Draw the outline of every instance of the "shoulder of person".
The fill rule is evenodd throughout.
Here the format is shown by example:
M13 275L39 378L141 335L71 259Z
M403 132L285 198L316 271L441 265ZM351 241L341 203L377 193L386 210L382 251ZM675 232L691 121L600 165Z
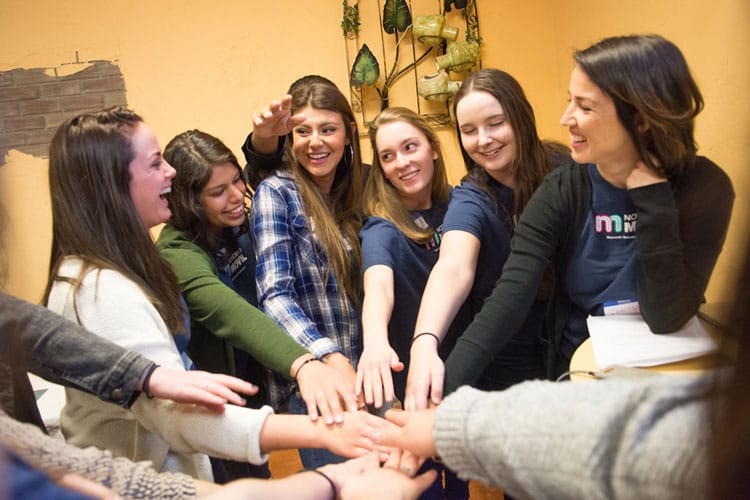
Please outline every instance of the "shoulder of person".
M401 234L397 227L390 220L377 216L367 216L364 221L360 233L361 238L369 237L375 235L380 235L395 232Z
M188 246L197 246L192 240L186 231L177 228L168 222L160 232L155 244L159 250L170 248Z
M722 185L730 190L733 190L731 179L721 167L708 158L703 156L696 156L694 163L686 169L684 175L686 179L690 179L692 182L707 183L714 185Z

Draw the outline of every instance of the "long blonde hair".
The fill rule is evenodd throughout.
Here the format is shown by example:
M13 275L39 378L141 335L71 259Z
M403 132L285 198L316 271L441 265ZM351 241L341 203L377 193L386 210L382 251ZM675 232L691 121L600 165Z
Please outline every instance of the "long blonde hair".
M365 187L364 206L365 215L377 216L389 220L408 238L418 243L425 243L433 237L433 229L427 229L417 226L411 214L405 207L400 192L386 179L378 154L376 135L380 127L389 123L398 122L404 122L410 124L422 133L437 156L434 162L434 169L431 184L431 199L433 203L444 203L448 201L450 191L441 148L437 136L426 121L420 116L411 110L403 107L395 107L382 110L369 125L369 134L373 152L373 164Z
M341 160L336 169L332 186L328 194L321 192L296 157L293 150L293 133L289 135L285 152L285 158L295 178L307 216L313 221L315 234L322 247L328 263L328 274L332 271L343 295L354 305L360 305L362 289L360 272L361 252L358 234L362 221L361 207L363 176L355 117L344 95L334 86L312 81L300 85L292 92L292 115L307 106L318 109L336 112L341 115L345 128L348 142Z

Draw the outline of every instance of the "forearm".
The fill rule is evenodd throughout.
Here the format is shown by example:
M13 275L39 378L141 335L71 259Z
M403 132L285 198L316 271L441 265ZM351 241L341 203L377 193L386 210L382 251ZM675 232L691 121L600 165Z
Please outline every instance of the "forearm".
M248 353L265 367L285 376L289 373L292 362L308 352L305 348L293 339L271 318L221 283L216 283L213 285L194 292L188 291L185 296L189 308L210 332L234 346Z
M204 453L215 457L256 464L264 463L267 459L260 443L261 431L267 418L273 415L273 411L268 405L256 410L227 404L224 413L218 414L200 407L144 398L140 398L133 407L134 414L140 423L150 431L158 433L175 451L189 453Z
M364 297L362 311L362 325L364 350L373 345L381 346L388 343L388 326L394 306L393 277L391 269L384 266L375 266L365 271L364 276ZM412 332L399 332L408 335Z
M329 500L335 497L335 492L329 482L319 474L309 471L288 476L281 479L266 480L262 479L242 479L230 482L223 486L211 485L214 496L208 498L224 499L249 498L263 500L274 500L292 498L303 500ZM207 490L198 490L202 492Z
M145 463L136 463L124 458L113 458L110 452L96 449L92 447L81 449L44 435L36 427L18 422L0 413L0 441L3 446L14 451L30 465L54 475L60 475L66 473L75 473L107 486L124 498L182 499L195 497L195 489L192 478L184 474L172 473L158 473Z
M179 240L167 245L161 239L157 244L161 254L171 265L177 276L180 289L187 304L191 319L217 337L246 352L263 365L271 370L284 375L288 373L292 361L307 352L291 339L268 317L220 280L209 255L199 247L188 242ZM177 231L169 226L162 231L173 236Z
M97 336L46 308L0 293L0 330L6 338L18 365L27 365L30 371L53 382L72 387L94 394L102 400L125 406L131 404L138 390L137 385L142 375L154 363L148 359ZM91 352L97 352L93 358Z
M439 259L429 276L421 301L418 316L416 321L414 334L428 332L436 334L442 341L458 311L468 296L474 279L474 269L470 266L463 265L459 266L441 263Z
M246 165L244 169L249 184L255 189L260 181L282 165L285 137L261 138L254 133L250 133L243 145L242 150L246 161Z
M305 415L273 414L266 419L260 434L260 448L263 454L278 450L301 448L318 448L325 447L322 437L321 429L325 427L324 423L319 421L313 422Z
M721 250L730 218L733 199L731 192L708 195L713 197L705 205L693 207L689 204L680 211L668 184L661 184L631 190L630 195L638 209L637 244L638 257L636 263L638 295L641 313L652 330L657 333L665 333L677 330L696 312L701 303L715 263Z
M706 447L709 437L705 422L708 400L703 399L708 382L689 377L663 376L645 380L626 380L579 383L526 382L505 391L487 393L465 387L445 399L436 411L433 432L438 453L446 464L463 478L477 479L489 485L500 486L516 498L609 498L624 495L637 484L653 493L649 497L681 497L674 491L692 487L705 479ZM690 433L691 440L683 439L686 432Z

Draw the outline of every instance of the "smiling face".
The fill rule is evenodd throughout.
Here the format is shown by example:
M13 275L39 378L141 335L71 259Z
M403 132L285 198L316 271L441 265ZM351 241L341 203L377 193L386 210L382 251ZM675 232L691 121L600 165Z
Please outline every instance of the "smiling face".
M171 180L176 174L176 170L163 159L157 139L149 126L141 121L132 133L131 142L134 157L129 166L130 180L129 185L131 197L144 225L150 228L166 221L171 214L166 196L171 190Z
M245 221L245 208L244 197L246 188L240 172L234 164L224 163L212 167L211 177L201 191L199 197L199 202L205 213L209 225L212 229L219 230L229 227L238 227Z
M634 166L638 156L634 145L629 135L617 116L614 101L597 86L580 67L576 66L572 72L569 87L570 101L560 121L569 131L573 159L580 163L594 163L602 170L614 170L621 166Z
M462 98L456 105L456 117L462 144L470 158L487 172L493 178L509 187L513 187L513 164L516 154L516 140L514 131L499 101L491 94L485 91L471 91Z
M342 117L338 112L314 108L308 105L296 112L305 115L305 121L294 128L292 133L294 153L301 166L309 173L314 183L326 194L330 191L335 175L337 167L344 153L345 146L349 143L346 126Z
M380 126L376 134L377 153L380 165L385 176L399 193L407 210L423 210L431 207L431 200L432 180L434 172L434 162L438 156L423 133L412 125L403 121L393 121Z

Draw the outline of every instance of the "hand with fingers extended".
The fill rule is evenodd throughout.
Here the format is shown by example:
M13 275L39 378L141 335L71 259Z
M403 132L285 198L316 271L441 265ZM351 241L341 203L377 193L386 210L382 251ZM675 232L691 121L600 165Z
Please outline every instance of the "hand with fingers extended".
M218 413L223 412L226 403L244 406L246 402L240 394L253 395L257 393L258 387L250 383L232 376L197 370L184 371L157 366L148 378L147 392L150 396L172 400L176 402L200 405Z
M271 140L275 149L277 137L284 136L290 133L293 128L304 121L305 117L303 114L291 115L291 105L292 97L288 94L278 101L274 101L264 108L259 112L254 114L252 118L253 124L253 145L256 146L256 140L261 141L267 141Z
M376 453L372 453L340 464L324 466L318 470L329 478L335 489L335 497L344 500L360 500L385 498L400 500L415 499L432 484L436 478L436 471L429 471L416 477L411 476L399 471L397 461L401 457L393 453L382 467Z
M376 451L383 456L390 455L392 447L381 445L375 442L374 438L389 429L392 433L398 429L395 425L380 417L371 414L366 411L345 412L343 422L327 425L316 421L317 431L321 437L321 445L337 455L348 457L356 457L371 451Z
M333 352L323 357L324 363L336 371L341 379L346 381L352 391L354 392L358 409L364 408L364 399L356 394L356 373L349 359L340 352Z
M391 403L394 399L394 389L391 371L399 372L404 369L404 364L399 359L398 355L386 340L385 343L366 345L358 364L355 386L359 397L364 397L365 402L369 405L374 405L375 408L381 408L384 402Z
M339 371L334 367L311 356L306 356L305 358L296 360L293 366L294 377L298 384L301 395L307 406L310 419L316 421L319 415L326 424L343 421L345 411L355 411L359 408L353 382L346 377L342 377Z
M427 408L429 403L439 404L442 399L445 370L444 364L438 354L435 339L430 335L425 334L417 337L413 341L410 353L410 365L407 378L404 406L405 410L419 410Z

